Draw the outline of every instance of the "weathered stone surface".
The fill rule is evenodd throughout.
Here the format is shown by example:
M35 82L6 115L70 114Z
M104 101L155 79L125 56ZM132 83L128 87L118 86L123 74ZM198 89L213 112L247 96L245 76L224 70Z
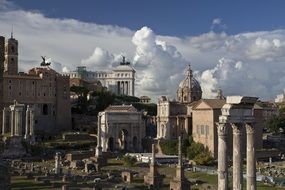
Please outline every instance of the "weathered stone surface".
M10 190L10 179L9 168L7 163L2 161L1 159L0 162L0 189L3 190Z
M12 136L14 137L9 137L5 142L5 146L3 154L2 153L3 158L21 158L27 155L26 149L23 145L22 141L22 137L16 136Z

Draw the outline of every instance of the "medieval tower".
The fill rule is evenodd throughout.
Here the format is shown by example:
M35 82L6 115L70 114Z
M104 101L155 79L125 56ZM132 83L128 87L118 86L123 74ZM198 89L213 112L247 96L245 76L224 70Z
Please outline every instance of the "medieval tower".
M4 69L4 73L6 73L9 75L18 75L18 42L17 40L13 38L13 32L11 35L11 38L8 39L6 44L5 45L5 54Z

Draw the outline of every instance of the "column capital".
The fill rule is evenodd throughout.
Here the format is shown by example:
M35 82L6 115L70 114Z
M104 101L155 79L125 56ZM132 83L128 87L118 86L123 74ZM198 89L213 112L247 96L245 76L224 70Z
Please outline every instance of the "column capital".
M240 134L241 132L241 125L238 123L231 123L232 128L233 130L233 134Z
M253 134L255 132L255 128L253 123L245 123L246 131L247 134Z
M228 129L225 123L216 123L218 131L218 135L220 136L224 136L228 134Z

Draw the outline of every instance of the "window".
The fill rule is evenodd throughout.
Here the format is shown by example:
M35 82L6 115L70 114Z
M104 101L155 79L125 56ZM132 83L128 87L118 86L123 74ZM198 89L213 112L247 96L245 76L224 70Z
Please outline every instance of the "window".
M204 135L205 133L204 125L201 125L200 130L201 128L201 135Z
M15 51L15 50L14 46L11 46L11 52L14 53Z
M209 135L209 127L210 126L206 125L206 135Z
M44 104L42 108L42 114L44 115L48 115L48 105L46 104Z

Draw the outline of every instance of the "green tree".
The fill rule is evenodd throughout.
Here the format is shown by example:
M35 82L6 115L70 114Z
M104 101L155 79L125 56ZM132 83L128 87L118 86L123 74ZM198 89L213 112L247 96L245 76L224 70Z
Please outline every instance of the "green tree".
M285 116L282 114L278 115L273 115L266 121L265 126L269 131L275 133L279 133L280 129L283 129L283 133L285 129Z
M187 155L188 159L194 159L195 157L196 156L205 150L204 145L200 143L197 143L193 141L191 145L188 147L187 151Z
M210 152L208 151L204 151L198 154L194 157L194 162L195 160L196 164L201 165L212 165L214 162L214 158L212 157Z
M160 146L163 153L163 154L172 155L177 155L178 153L178 141L176 140L164 140L160 141Z

